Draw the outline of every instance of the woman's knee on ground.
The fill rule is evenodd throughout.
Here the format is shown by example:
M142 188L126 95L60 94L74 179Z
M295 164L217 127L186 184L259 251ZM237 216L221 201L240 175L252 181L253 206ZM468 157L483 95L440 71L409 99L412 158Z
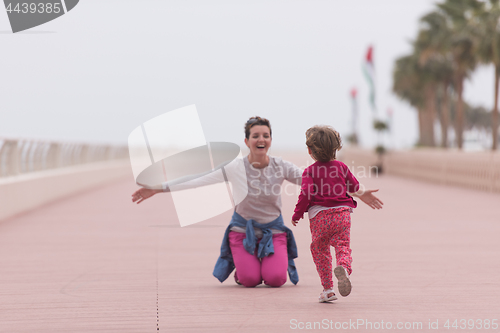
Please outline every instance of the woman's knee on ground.
M279 287L285 284L287 279L287 273L286 271L284 272L276 272L266 273L268 274L263 273L263 275L264 283L269 286L274 287Z
M240 274L239 270L238 272L238 279L241 284L246 287L254 287L262 283L262 278L260 272L247 272L244 274Z

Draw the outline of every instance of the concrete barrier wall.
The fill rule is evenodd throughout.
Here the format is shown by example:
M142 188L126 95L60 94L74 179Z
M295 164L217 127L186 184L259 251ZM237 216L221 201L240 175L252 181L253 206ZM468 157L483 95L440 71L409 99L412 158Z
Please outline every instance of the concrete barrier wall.
M340 159L348 165L365 166L380 164L384 173L432 182L437 184L454 185L492 192L500 192L500 152L463 152L450 150L430 149L419 149L408 151L395 151L384 154L381 159L372 151L355 148L346 148L341 151Z
M363 167L367 169L371 167L377 166L381 166L382 160L371 150L357 148L351 147L341 149L338 153L338 159L342 161L349 167Z
M99 162L108 160L123 159L128 157L128 150L126 146L94 145L79 143L52 142L40 140L24 139L10 139L0 138L0 177L9 177L27 173L66 167L83 164Z
M121 179L125 179L129 178L132 183L133 177L129 159L117 160L85 164L74 166L23 174L16 176L0 178L0 221L19 213L33 209L48 203L85 190Z
M493 192L500 192L500 153L486 152L470 152L448 151L428 149L420 149L414 151L389 153L384 158L383 164L387 173L401 176L430 181L437 184L454 185L460 186Z

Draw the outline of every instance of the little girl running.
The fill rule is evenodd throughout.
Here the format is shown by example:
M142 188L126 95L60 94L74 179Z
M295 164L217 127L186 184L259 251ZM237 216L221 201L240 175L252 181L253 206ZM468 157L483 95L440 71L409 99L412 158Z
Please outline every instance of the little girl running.
M333 270L338 280L338 289L340 294L345 297L351 293L351 283L348 276L352 273L351 263L352 261L350 245L350 214L357 205L352 196L357 197L374 209L382 208L383 203L371 193L379 190L360 190L359 182L344 163L336 160L336 151L342 148L341 139L339 133L329 126L314 126L306 131L306 143L310 155L316 162L303 171L301 190L292 219L294 227L307 210L309 218L312 237L311 250L314 261L324 289L319 298L319 302L325 302L338 299L333 290L331 245L335 248L337 267Z

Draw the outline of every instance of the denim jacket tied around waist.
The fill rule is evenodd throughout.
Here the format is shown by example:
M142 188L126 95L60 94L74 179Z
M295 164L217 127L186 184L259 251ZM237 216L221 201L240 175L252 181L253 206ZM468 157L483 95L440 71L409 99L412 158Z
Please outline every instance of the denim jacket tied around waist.
M234 212L230 223L225 232L222 242L220 256L217 261L214 269L213 274L221 283L226 280L231 273L235 268L229 242L229 233L234 225L246 229L246 237L243 241L244 249L253 256L258 241L254 228L258 228L262 230L263 236L258 244L257 253L258 258L262 258L274 253L274 248L272 238L272 231L269 229L276 229L286 232L287 241L288 263L288 273L290 280L293 284L297 284L299 279L296 267L293 259L298 258L297 249L295 240L292 231L284 225L283 219L281 215L271 222L263 224L259 223L252 219L247 220L237 213Z

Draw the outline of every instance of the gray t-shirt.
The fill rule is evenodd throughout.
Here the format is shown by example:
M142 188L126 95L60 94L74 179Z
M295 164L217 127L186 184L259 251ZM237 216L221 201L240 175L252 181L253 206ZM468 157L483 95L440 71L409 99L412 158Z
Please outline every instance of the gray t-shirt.
M264 168L259 169L252 166L248 160L248 157L243 158L246 172L248 187L248 195L241 203L236 206L236 212L246 219L252 219L260 223L267 223L276 219L281 213L282 202L281 201L281 192L285 190L287 185L283 185L284 180L300 186L301 182L302 170L290 162L282 160L281 158L269 156L269 164ZM287 191L292 194L295 191Z
M276 219L281 213L281 193L288 189L283 184L284 180L300 186L302 173L303 171L291 162L285 161L278 157L269 156L269 164L264 168L255 168L251 165L247 156L239 160L244 164L248 189L248 195L240 202L236 205L235 209L237 213L247 220L252 219L260 223L267 223ZM175 180L161 184L165 192L170 192L170 187L175 185L175 190L189 189L221 182L225 180L214 173L210 173L201 177L178 184ZM244 177L240 177L232 181L237 182ZM290 188L287 193L295 193Z

